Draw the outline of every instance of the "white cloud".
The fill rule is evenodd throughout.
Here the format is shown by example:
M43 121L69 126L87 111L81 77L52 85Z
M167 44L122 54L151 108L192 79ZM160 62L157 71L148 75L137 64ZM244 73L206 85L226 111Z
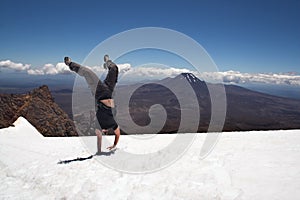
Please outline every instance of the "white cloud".
M192 71L188 69L184 69L163 66L158 64L136 67L132 67L128 62L123 64L117 64L119 69L120 74L120 78L124 81L130 81L135 80L135 81L160 79L168 77L174 77L182 73L193 73L199 78L208 82L221 82L234 84L249 83L281 84L290 85L295 85L300 86L300 76L295 73L276 73L278 74L270 73L242 73L237 71L215 72L202 72ZM46 64L40 68L32 68L30 64L15 63L9 60L0 61L0 68L7 68L19 71L27 71L28 74L33 75L49 75L64 74L68 74L72 73L67 65L63 63L51 64ZM104 73L107 71L101 66L88 67L96 73Z
M67 74L71 73L68 66L63 63L58 63L54 66L53 64L46 64L40 69L29 69L27 72L32 75L50 75L63 74Z
M9 60L4 60L6 61L0 61L0 68L7 68L19 71L27 71L28 74L33 75L48 75L65 74L69 74L73 72L71 71L70 71L69 67L62 62L55 65L50 63L46 64L42 67L36 68L31 67L29 64L15 63ZM119 71L120 73L124 73L131 70L132 69L130 64L129 63L125 63L123 64L118 64ZM99 72L103 73L106 72L106 68L105 70L102 66L96 66L90 67L86 66L95 72Z
M131 64L127 63L123 63L125 64L117 64L119 71L119 73L124 73L132 69L131 66ZM91 69L92 71L97 72L103 73L106 72L106 68L105 70L103 66L92 66L94 67L85 66Z
M121 78L122 76L122 81L127 81L138 80L136 81L145 80L153 80L162 79L168 77L174 77L182 73L193 72L187 69L183 69L171 67L167 67L163 65L153 63L155 64L148 64L143 66L137 67L129 67L124 64L124 66L123 70L120 70ZM120 64L117 65L120 66Z
M35 69L29 69L27 72L28 74L33 75L44 75L44 74L43 70Z
M144 66L138 67L132 67L130 63L126 63L122 64L117 64L119 71L119 81L124 82L122 83L131 82L138 82L144 80L157 80L162 79L168 77L174 77L180 74L181 73L183 73L194 72L187 69L182 69L171 67L170 68L163 65L155 64L153 64L153 66L148 64ZM105 69L101 66L92 66L94 67L85 66L87 67L96 73L101 77L105 77L107 70Z
M127 63L123 63L125 64L117 64L118 68L120 73L124 73L132 69L131 66L131 64Z
M187 69L183 69L173 68L172 67L168 68L147 67L139 67L137 68L132 68L132 70L128 71L128 75L142 76L150 78L154 78L154 79L158 78L173 77L181 73L184 73L191 72L191 71Z
M199 78L208 82L221 82L233 84L254 83L274 84L287 85L293 85L300 86L300 76L295 73L290 73L286 74L278 73L277 74L271 73L242 73L237 71L215 72L204 72L192 71L188 69L182 69L170 67L169 68L153 67L139 67L137 68L132 68L124 73L123 77L124 81L136 79L137 80L141 80L145 79L149 80L160 79L168 77L174 77L182 73L193 73Z
M207 80L211 80L222 81L225 83L237 84L244 83L256 83L275 84L279 84L296 85L300 85L300 77L299 75L291 74L285 74L263 73L243 73L236 71L228 71L224 72L206 72L199 74L203 79Z
M0 68L7 68L19 71L27 70L31 67L30 66L29 64L16 63L9 60L4 60L6 61L0 61Z

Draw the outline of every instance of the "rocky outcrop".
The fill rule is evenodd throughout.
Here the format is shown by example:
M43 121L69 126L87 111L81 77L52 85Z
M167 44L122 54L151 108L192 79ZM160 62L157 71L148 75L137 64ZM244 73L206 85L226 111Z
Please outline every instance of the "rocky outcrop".
M10 127L18 117L21 116L25 117L42 135L47 136L78 136L75 126L73 122L63 110L55 103L53 98L50 92L48 87L44 85L26 94L0 94L0 128Z

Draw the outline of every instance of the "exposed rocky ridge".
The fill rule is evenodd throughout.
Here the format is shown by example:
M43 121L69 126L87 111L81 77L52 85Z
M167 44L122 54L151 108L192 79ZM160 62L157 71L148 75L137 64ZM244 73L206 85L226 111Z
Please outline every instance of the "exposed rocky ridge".
M53 98L50 92L48 87L44 85L26 94L0 94L0 128L10 127L18 117L21 116L25 117L42 135L47 136L77 136L76 128L73 122L63 110L55 103Z

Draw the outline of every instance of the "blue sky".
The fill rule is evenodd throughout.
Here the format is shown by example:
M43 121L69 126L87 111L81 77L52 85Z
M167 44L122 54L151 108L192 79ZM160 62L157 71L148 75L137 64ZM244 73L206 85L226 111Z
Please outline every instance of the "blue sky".
M15 62L27 63L33 66L42 66L47 63L60 63L65 55L69 55L77 61L82 62L89 52L102 41L117 33L139 27L163 27L173 29L189 36L202 45L212 57L221 71L233 70L244 72L279 72L300 71L300 11L300 1L231 1L192 1L188 0L182 1L160 1L156 0L146 1L60 1L56 0L50 1L29 1L1 0L0 25L0 41L1 45L0 54L0 61L9 59Z

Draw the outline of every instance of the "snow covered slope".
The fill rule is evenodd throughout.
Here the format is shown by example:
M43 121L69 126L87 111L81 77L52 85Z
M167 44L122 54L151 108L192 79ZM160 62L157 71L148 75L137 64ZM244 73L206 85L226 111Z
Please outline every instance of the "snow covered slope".
M23 118L19 118L15 123L15 127L0 129L0 199L144 199L233 199L237 200L250 199L300 199L300 130L223 133L216 147L210 155L203 160L199 160L199 153L206 134L197 134L197 139L183 157L169 167L154 173L135 175L115 171L102 165L94 158L80 162L58 165L57 161L81 157L85 157L91 154L84 145L81 138L44 138ZM140 147L132 142L129 136L121 136L119 148L123 150L133 146ZM162 140L169 140L173 135L157 135ZM111 142L113 137L108 137ZM93 139L96 146L96 138Z

